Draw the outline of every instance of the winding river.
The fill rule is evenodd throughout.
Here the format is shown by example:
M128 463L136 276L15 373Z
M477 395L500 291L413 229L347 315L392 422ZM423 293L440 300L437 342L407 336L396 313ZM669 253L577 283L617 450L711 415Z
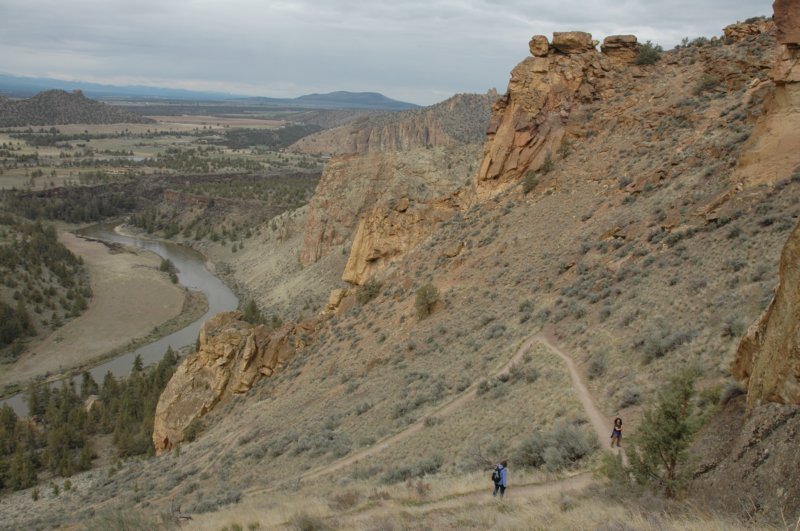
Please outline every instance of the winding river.
M238 306L238 298L224 283L207 269L204 258L201 254L189 248L168 242L152 240L146 238L121 235L114 230L116 224L98 224L78 231L76 234L90 238L148 250L174 263L178 271L179 282L190 290L203 292L208 301L208 311L197 320L180 330L151 343L107 361L89 370L95 380L100 384L108 371L118 377L129 375L135 356L140 355L145 365L159 361L169 346L176 349L195 343L201 324L217 313L235 310ZM21 392L3 401L11 406L20 415L27 415L27 405ZM76 386L80 384L80 377L75 377Z

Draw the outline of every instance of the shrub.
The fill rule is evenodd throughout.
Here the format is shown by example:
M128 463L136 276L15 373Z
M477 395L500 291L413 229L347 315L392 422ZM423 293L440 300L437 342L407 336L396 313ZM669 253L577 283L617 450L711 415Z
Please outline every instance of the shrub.
M619 407L624 408L639 404L641 401L641 394L640 390L636 387L629 387L624 390L621 398Z
M550 432L538 432L522 442L515 451L515 462L524 467L544 468L549 471L555 471L570 466L595 450L598 446L597 440L593 434L573 424L560 421Z
M321 517L311 515L305 512L301 512L294 515L290 518L289 523L291 528L300 531L321 531L329 528Z
M527 194L534 190L539 184L539 179L538 174L531 170L530 170L525 173L523 179L522 186L524 194Z
M194 419L187 427L184 432L184 437L187 442L191 442L196 440L199 435L203 430L205 426L203 421L199 419Z
M435 286L427 282L416 291L415 306L418 318L423 319L431 314L434 306L439 299L439 291Z
M542 173L546 174L553 170L554 166L551 153L549 151L545 157L542 164L541 169Z
M704 74L700 79L695 86L693 91L695 95L699 95L718 86L721 82L720 78L716 76L709 74Z
M335 510L345 510L353 508L359 503L361 496L357 491L351 490L334 495L329 502L330 507Z
M265 322L265 320L261 312L256 303L253 299L249 299L244 308L242 317L244 321L253 324L261 324Z
M637 483L662 490L667 497L673 497L688 479L679 473L680 465L686 460L686 450L699 426L698 419L693 415L694 377L689 371L678 374L670 379L669 384L660 392L656 403L645 410L638 431L626 453L630 464L630 470Z
M385 473L381 479L383 483L394 483L437 473L443 463L443 458L437 454L427 458L423 459L411 464L406 464Z
M720 403L724 405L734 398L741 395L746 394L746 390L740 382L736 381L734 382L728 382L723 389L720 395Z
M367 303L378 295L382 287L381 283L374 279L370 279L359 287L356 293L356 299L362 305Z
M659 60L663 52L663 48L660 45L652 43L649 39L645 43L640 46L639 51L636 58L635 63L639 65L646 65L653 64Z
M602 376L605 374L607 367L605 358L602 354L592 358L592 360L587 371L589 379L593 380Z

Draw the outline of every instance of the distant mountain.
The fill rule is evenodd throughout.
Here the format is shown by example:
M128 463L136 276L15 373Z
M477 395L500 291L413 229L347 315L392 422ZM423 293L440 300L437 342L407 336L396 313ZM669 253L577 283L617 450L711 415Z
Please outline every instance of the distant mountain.
M119 86L76 81L67 81L49 78L22 77L0 74L0 95L16 97L29 97L41 92L53 89L59 89L67 91L80 90L87 96L96 99L147 99L197 101L224 101L242 97L241 95L213 92L208 92L133 85L125 86Z
M59 89L67 91L81 90L87 97L106 100L156 100L179 101L221 101L253 105L261 105L302 109L332 109L403 110L418 108L415 104L394 100L375 92L353 92L339 91L326 94L313 94L292 98L250 97L228 93L197 91L133 85L119 86L77 81L67 81L49 78L22 77L0 74L0 97L7 96L20 98L29 97L46 90Z
M241 101L285 107L323 109L362 109L398 111L419 108L418 105L389 98L379 93L371 92L357 92L337 91L320 95L316 93L295 98L270 98L260 97L246 98Z
M84 124L135 123L153 123L153 120L85 97L80 91L68 92L61 90L49 90L36 95L31 98L22 100L12 100L0 97L0 127L55 125L78 123Z

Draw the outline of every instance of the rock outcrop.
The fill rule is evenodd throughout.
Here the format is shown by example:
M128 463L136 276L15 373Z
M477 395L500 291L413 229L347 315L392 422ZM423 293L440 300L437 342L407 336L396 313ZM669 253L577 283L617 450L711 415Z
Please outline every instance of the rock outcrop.
M780 264L780 283L770 305L741 341L732 368L733 375L744 383L748 390L747 405L750 410L766 401L787 404L800 404L800 225L793 230L783 249ZM797 149L800 144L800 39L798 28L797 2L779 1L774 4L777 33L782 44L781 54L770 75L773 84L765 105L765 112L754 129L748 151L740 158L737 175L752 184L787 179L800 168L800 154Z
M572 107L580 102L589 102L600 97L608 85L607 73L613 66L606 56L596 51L591 35L583 32L554 33L553 44L544 55L546 38L535 36L529 44L533 56L527 58L513 69L506 94L494 104L492 118L487 129L487 141L483 160L477 178L477 189L481 199L490 196L521 177L526 171L539 169L548 157L554 155L565 135L565 127Z
M773 19L777 27L776 37L778 42L785 45L792 46L796 48L800 42L800 7L797 0L775 0L773 4Z
M439 201L427 203L410 203L406 197L397 202L393 202L386 207L373 209L370 213L361 217L353 241L349 258L341 279L354 284L362 284L377 272L387 266L394 259L402 256L428 236L437 224L449 218L458 207L450 201Z
M783 250L780 263L780 283L772 302L760 318L749 330L740 343L731 373L746 385L748 409L765 402L777 402L783 404L800 404L800 224L792 232Z
M202 325L199 335L199 350L186 358L180 365L162 393L156 408L153 436L153 441L157 454L170 450L184 439L184 431L192 421L205 415L221 400L229 396L246 392L261 378L270 376L285 366L312 336L318 323L314 319L300 324L287 324L276 330L261 325L255 326L242 320L241 312L229 312L216 315Z
M361 154L396 151L405 151L419 148L450 147L482 140L490 114L490 106L496 94L492 91L486 94L458 94L441 103L421 109L367 116L355 120L343 126L331 129L305 137L289 148L295 151L314 153L343 154Z
M332 158L326 166L315 194L310 202L300 257L301 263L307 267L354 237L362 216L375 217L375 208L390 212L398 202L407 201L415 205L414 213L420 205L433 203L450 197L464 184L479 162L480 147L474 144L452 148L419 149L402 152L372 153L361 155L347 155ZM374 223L365 223L365 227L373 227ZM424 220L433 219L425 215ZM401 216L407 220L411 216Z
M754 80L749 89L753 97L764 97L764 111L758 120L748 141L747 148L740 157L735 172L736 179L752 186L786 180L800 167L800 151L796 148L800 143L800 61L800 30L798 26L798 2L794 1L775 2L775 29L781 48L778 59L769 72L769 81ZM757 26L760 32L772 31L772 21L762 21L749 26Z
M634 64L639 53L640 46L635 35L613 35L605 38L601 47L601 51L613 61L618 63L627 64Z

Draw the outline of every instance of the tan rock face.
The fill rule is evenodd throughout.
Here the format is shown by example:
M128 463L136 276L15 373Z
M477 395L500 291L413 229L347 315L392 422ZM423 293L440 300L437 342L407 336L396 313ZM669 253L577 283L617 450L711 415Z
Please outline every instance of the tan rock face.
M635 35L613 35L605 38L601 47L602 52L613 61L620 63L633 64L638 56L640 46Z
M738 23L727 26L723 29L723 32L726 42L731 43L740 41L752 36L760 34L768 29L766 22L759 21L754 23Z
M591 34L589 33L577 31L572 31L568 32L553 32L553 47L562 53L569 54L581 53L595 49Z
M388 208L376 208L361 218L356 232L348 261L341 279L356 284L362 284L377 272L384 268L395 259L402 256L429 235L439 223L450 217L456 210L455 204L446 201L413 204L401 210Z
M300 262L306 266L315 262L354 236L362 215L370 215L375 208L388 208L401 215L413 203L428 203L449 197L466 182L479 163L480 149L476 144L451 148L419 149L402 152L374 153L333 157L326 166L315 194L309 205L303 244L300 254Z
M800 225L793 230L783 250L780 263L780 283L774 298L765 312L749 330L740 343L732 369L732 374L746 385L748 392L748 409L765 402L776 402L784 404L800 404Z
M342 126L330 129L305 137L290 147L291 150L310 153L349 154L361 154L409 150L419 148L457 146L465 143L479 141L489 115L489 109L493 96L488 94L458 94L445 101L427 108L364 117Z
M313 335L317 322L312 320L299 324L288 324L277 330L272 330L263 325L255 326L241 320L241 312L219 313L203 324L199 334L199 350L185 359L180 365L162 393L156 408L153 439L157 455L171 449L184 439L184 431L192 421L210 412L219 401L229 396L246 392L262 377L269 376L284 367L305 344L306 340Z
M484 156L477 178L476 186L479 199L484 199L493 195L519 179L526 171L539 169L549 155L554 156L565 134L565 127L573 105L599 98L602 90L609 85L606 74L613 67L608 59L595 50L588 33L571 32L554 35L553 46L558 42L563 49L570 50L570 55L552 53L544 57L528 57L513 69L507 93L493 105L493 115L488 127Z
M750 92L755 96L764 94L764 111L758 120L747 143L746 148L738 160L734 177L749 186L754 186L788 179L800 165L800 152L797 148L800 144L800 64L800 48L797 44L791 43L782 45L779 57L770 72L771 83L751 83ZM775 23L778 33L784 35L784 41L790 41L796 38L796 26L799 7L797 0L790 2L775 2ZM794 12L779 15L777 4L793 5ZM760 31L767 31L771 21L761 21Z
M779 43L786 45L795 45L800 44L800 3L796 0L775 0L773 4L773 18L774 22L777 27L777 39Z
M542 35L536 35L532 37L529 43L530 52L533 56L542 57L546 56L549 52L550 45L548 40L546 36Z

